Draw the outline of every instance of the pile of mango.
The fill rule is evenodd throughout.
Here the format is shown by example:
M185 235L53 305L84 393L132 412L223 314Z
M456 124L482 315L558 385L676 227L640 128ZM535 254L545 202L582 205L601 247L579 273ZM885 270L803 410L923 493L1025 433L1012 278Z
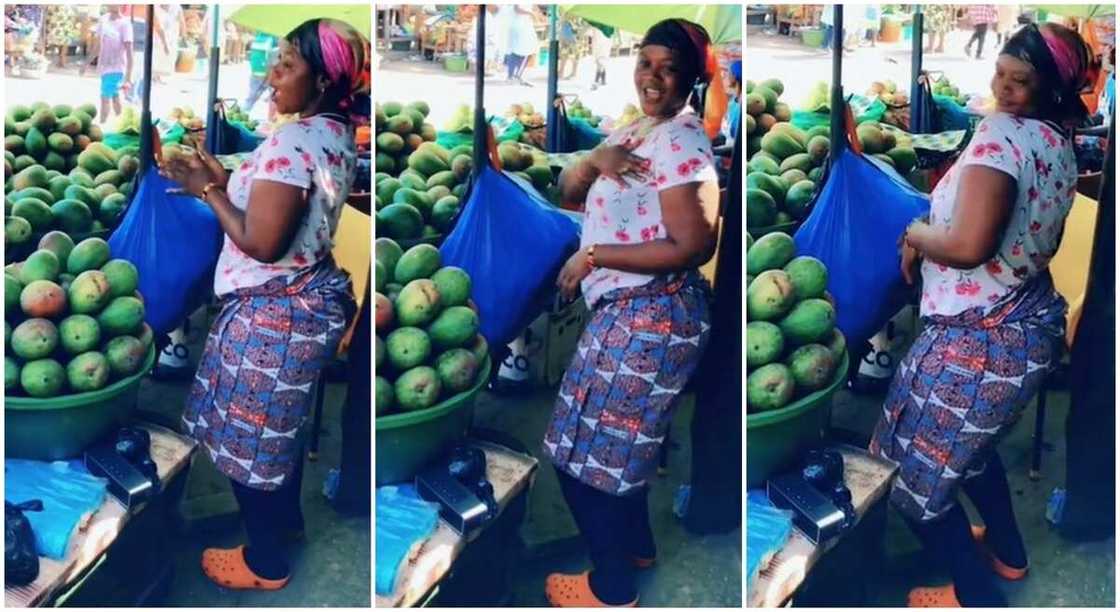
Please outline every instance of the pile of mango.
M448 398L471 388L477 383L488 355L488 343L478 332L480 323L477 307L471 299L471 278L463 269L442 265L438 249L428 244L417 245L404 252L394 240L380 238L375 241L375 327L375 412L376 416L427 409Z
M110 246L101 238L88 238L75 245L67 234L55 230L43 236L36 250L24 261L6 266L4 270L5 326L5 393L9 396L23 395L40 398L95 391L140 371L153 343L153 331L144 321L144 299L137 290L139 278L136 267L125 259L111 259Z
M400 240L436 239L449 233L457 218L466 193L467 182L473 169L473 146L467 143L449 150L435 142L435 129L425 121L430 108L423 102L414 102L406 106L391 101L378 105L377 116L376 155L374 184L377 236ZM544 152L532 146L517 142L503 142L497 147L502 169L512 172L529 183L548 199L554 201L559 198L556 178Z
M834 379L847 351L845 336L835 327L836 312L833 298L828 292L828 271L821 261L810 256L796 256L794 241L787 233L773 232L762 236L756 243L747 236L747 298L746 355L748 375L747 411L754 413L780 409L794 401L828 386Z

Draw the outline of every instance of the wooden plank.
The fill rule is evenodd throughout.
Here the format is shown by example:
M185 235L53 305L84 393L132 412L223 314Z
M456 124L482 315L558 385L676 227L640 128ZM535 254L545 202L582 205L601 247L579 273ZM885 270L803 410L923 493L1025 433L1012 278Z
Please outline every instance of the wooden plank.
M416 547L402 569L395 592L388 596L377 595L375 607L411 607L422 601L426 594L446 576L455 561L469 542L454 530L441 518L434 534ZM530 487L538 464L535 458L492 443L478 441L471 443L485 452L487 463L487 476L493 486L495 498L499 506L499 512L504 511L508 504L523 491Z
M132 516L144 510L145 503L129 511L111 495L108 495L99 509L80 523L77 534L71 537L67 554L64 560L55 560L40 556L40 570L37 579L29 585L5 588L5 607L33 607L49 604L53 596L65 590L69 583L81 576L112 544ZM153 424L143 423L138 425L148 430L151 435L151 455L156 464L161 483L167 484L188 465L196 442L167 429Z
M833 540L823 546L815 545L796 528L786 545L771 561L748 594L750 607L782 607L799 587L818 560L834 546L838 540ZM853 505L860 521L872 506L888 492L896 467L888 461L871 455L865 450L846 445L835 447L844 459L845 481L852 493Z

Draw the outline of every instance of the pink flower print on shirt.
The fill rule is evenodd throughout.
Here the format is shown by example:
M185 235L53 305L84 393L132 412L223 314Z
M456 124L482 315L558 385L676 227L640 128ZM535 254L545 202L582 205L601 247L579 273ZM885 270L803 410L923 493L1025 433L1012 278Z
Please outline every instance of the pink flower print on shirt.
M674 152L679 152L683 149L682 148L680 144L676 142L672 142L670 146L671 151Z
M604 206L604 198L601 196L597 196L594 200L594 204L596 207L603 208Z
M1017 257L1022 255L1022 241L1018 241L1012 246L1011 253L1013 256Z
M1031 222L1030 227L1030 231L1032 234L1036 234L1040 231L1042 227L1040 223L1036 220Z
M275 172L277 165L277 160L268 160L265 165L265 173L271 174Z
M1044 124L1040 124L1040 132L1046 141L1049 146L1054 147L1058 145L1057 139L1053 131L1048 127Z
M667 176L664 174L658 174L655 181L657 186L660 186L666 184L668 180Z
M298 253L293 256L293 260L295 264L302 267L307 265L308 261L306 257L303 253Z
M615 232L615 238L621 242L630 242L632 237L627 233L625 229L620 229Z
M996 260L990 260L985 266L988 271L989 272L994 275L1002 274L1003 270L1001 264Z
M689 166L693 169L699 168L703 164L699 158L690 158L688 161Z
M677 170L678 174L683 177L687 177L691 170L690 166L688 162L683 162L677 166Z
M988 302L993 304L998 302L1001 296L998 294L990 294L987 298Z
M1033 201L1037 199L1039 195L1039 192L1033 185L1028 188L1028 200Z
M981 287L976 281L969 279L956 283L955 291L958 295L967 296L973 296L980 292Z

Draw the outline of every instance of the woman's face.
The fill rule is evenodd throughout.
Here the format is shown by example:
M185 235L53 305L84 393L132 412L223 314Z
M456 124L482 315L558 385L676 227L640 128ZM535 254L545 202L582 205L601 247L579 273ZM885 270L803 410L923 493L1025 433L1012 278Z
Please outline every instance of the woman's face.
M679 90L681 88L679 62L671 48L659 45L646 45L641 48L634 74L634 79L641 109L649 117L671 117L676 115L687 101L686 97L681 95Z
M283 39L280 43L280 53L269 74L269 84L273 89L273 100L279 113L284 114L300 113L308 109L319 93L318 84L307 61L302 58L296 46Z
M1031 64L1010 55L1000 55L997 60L995 73L992 78L991 85L992 94L996 101L996 107L998 111L1021 116L1032 116L1036 110L1035 99L1039 86L1038 76Z

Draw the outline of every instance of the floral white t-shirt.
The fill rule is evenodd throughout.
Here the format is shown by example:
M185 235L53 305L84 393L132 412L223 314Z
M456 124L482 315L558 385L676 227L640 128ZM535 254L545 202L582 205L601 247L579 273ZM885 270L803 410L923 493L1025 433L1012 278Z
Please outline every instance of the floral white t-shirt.
M659 123L654 118L644 117L610 135L603 145L636 144L633 153L650 161L649 180L644 182L627 178L629 186L624 188L612 179L599 177L587 193L581 239L582 248L595 244L637 244L667 237L662 220L659 192L682 184L717 180L711 146L698 117L693 112L685 112L670 120ZM632 273L597 267L582 282L582 291L587 304L592 307L604 294L615 289L645 285L655 279L653 275Z
M345 123L323 116L315 116L283 125L254 151L251 157L231 174L227 191L233 205L242 210L247 210L253 180L267 180L296 186L308 190L308 207L287 253L275 263L261 262L245 254L226 236L215 274L215 293L220 296L242 288L258 286L276 277L289 275L310 268L330 254L340 215L356 176L356 150L353 130Z
M1077 170L1073 147L1069 140L1050 123L996 112L982 121L965 151L935 189L931 199L931 225L950 226L957 201L961 174L965 167L973 165L987 166L1008 174L1016 180L1017 196L1006 230L996 253L991 260L972 270L959 270L925 260L922 265L923 292L920 311L923 316L942 315L950 316L981 306L985 312L998 304L1028 280L1045 270L1058 249L1066 218L1076 195ZM967 194L962 194L964 206L968 203Z

